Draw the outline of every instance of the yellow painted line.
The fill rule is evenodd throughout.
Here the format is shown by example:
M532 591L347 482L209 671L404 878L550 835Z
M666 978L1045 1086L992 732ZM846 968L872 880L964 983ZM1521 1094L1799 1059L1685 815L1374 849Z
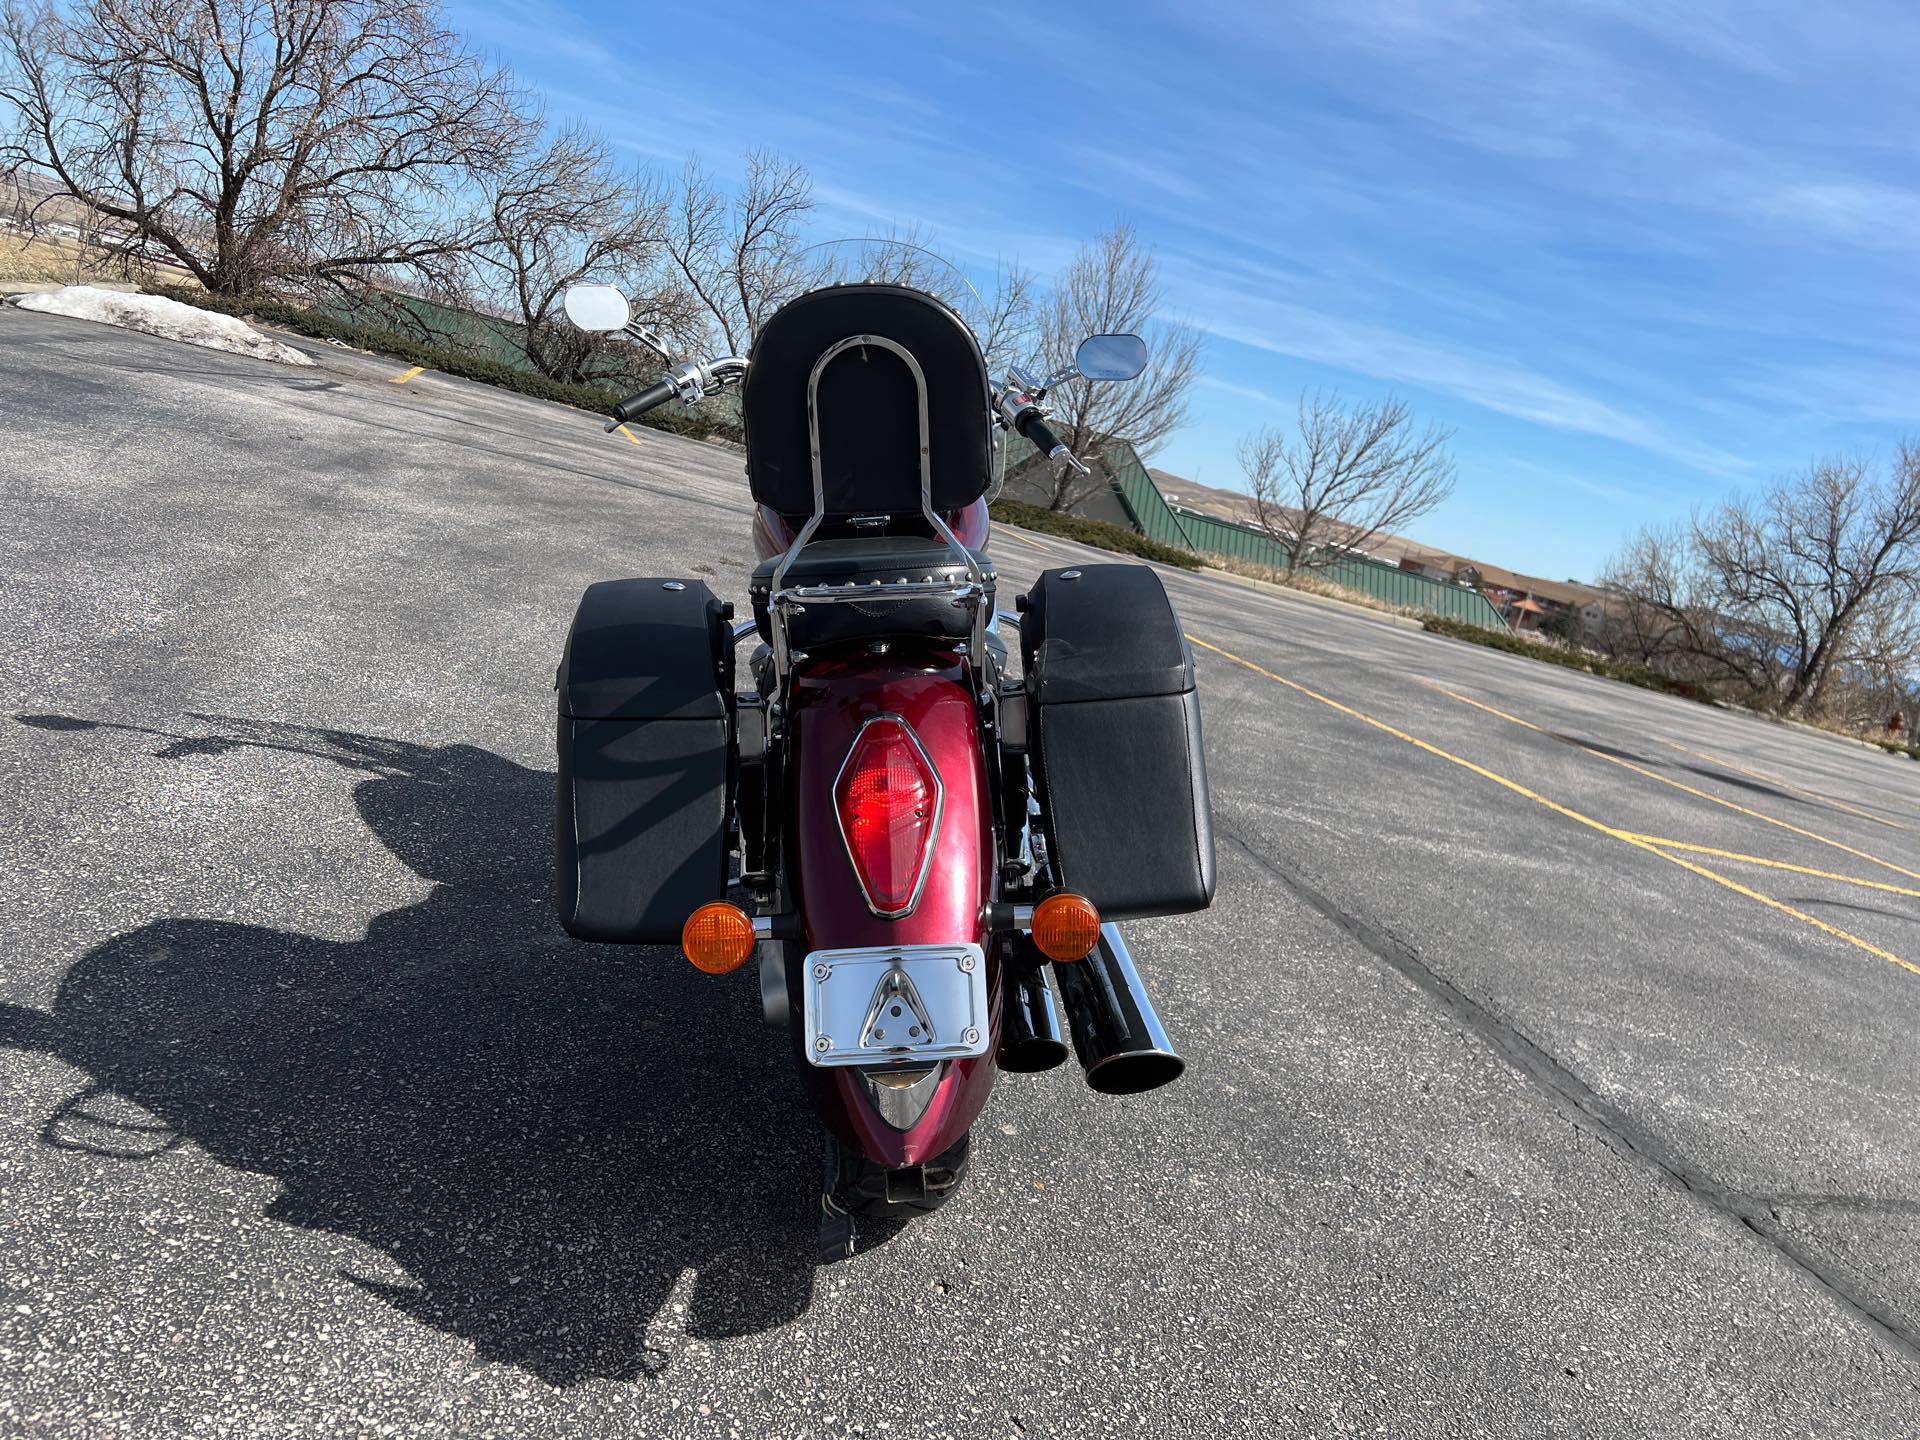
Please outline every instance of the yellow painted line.
M1000 529L995 531L996 538L1005 538L1022 544L1044 555L1060 557L1070 553L1055 546L1047 545L1036 541L1027 535L1015 533L1009 530Z
M1919 966L1850 932L1742 884L1715 871L1664 850L1633 833L1611 826L1552 800L1523 785L1289 679L1188 632L1189 641L1276 683L1507 789L1585 827L1664 860L1919 976Z
M1627 838L1664 848L1708 855L1732 861L1797 873L1839 883L1911 897L1920 897L1920 890L1817 869L1774 859L1647 835L1627 832Z
M1904 830L1906 826L1869 811L1804 788L1778 777L1744 767L1718 756L1689 747L1663 737L1655 737L1668 746L1682 752L1705 760L1750 778L1761 780L1788 791L1889 827Z
M642 444L634 433L629 429L624 422L616 427L619 433L625 436L629 441L635 445L640 445Z
M1546 734L1591 755L1677 790L1825 845L1913 879L1920 880L1919 873L1833 839L1660 774L1623 758L1572 740L1566 740L1530 722L1430 681L1423 681L1428 687L1457 701L1538 733Z
M425 366L414 366L398 376L392 377L389 383L397 384L404 384L424 372Z

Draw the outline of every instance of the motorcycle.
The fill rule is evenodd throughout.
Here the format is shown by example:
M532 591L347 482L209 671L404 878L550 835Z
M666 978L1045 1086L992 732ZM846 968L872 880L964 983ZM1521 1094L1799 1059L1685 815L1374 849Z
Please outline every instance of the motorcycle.
M1075 1056L1094 1090L1129 1095L1165 1085L1183 1072L1116 921L1205 909L1214 894L1214 857L1192 656L1156 571L1141 565L1091 564L1050 569L1010 610L998 607L987 510L1013 432L1058 464L1086 468L1050 430L1047 394L1067 382L1124 383L1144 371L1148 348L1137 335L1095 335L1046 374L1011 365L994 379L966 313L979 298L947 261L896 243L851 242L763 323L748 356L677 362L613 286L573 286L564 308L584 330L624 334L669 364L659 382L614 406L608 430L660 406L739 386L757 556L746 619L697 579L643 578L595 583L580 600L558 671L556 886L564 928L589 942L677 945L700 970L724 975L756 958L765 1016L788 1031L795 1061L829 1136L821 1218L823 1259L853 1252L855 1216L898 1219L941 1206L966 1174L969 1135L999 1071L1040 1072ZM756 638L744 686L736 683L736 645ZM1001 628L1018 633L1018 673Z

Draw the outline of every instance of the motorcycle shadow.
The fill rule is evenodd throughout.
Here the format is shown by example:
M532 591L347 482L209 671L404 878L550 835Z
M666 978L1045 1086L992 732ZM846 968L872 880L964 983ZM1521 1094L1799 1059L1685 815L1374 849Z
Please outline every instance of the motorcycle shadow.
M716 982L668 951L574 944L560 932L548 899L552 777L472 746L426 747L343 732L203 716L198 736L44 715L20 719L45 730L120 729L164 737L158 756L179 762L248 745L312 755L364 773L354 798L371 833L435 887L425 900L377 916L363 939L338 942L268 927L186 917L162 919L97 947L65 975L52 1013L0 1006L0 1043L47 1051L92 1077L44 1125L44 1143L137 1162L191 1141L224 1164L272 1176L284 1186L266 1213L282 1222L350 1237L383 1252L407 1272L407 1283L340 1274L416 1318L472 1342L481 1358L518 1365L557 1385L661 1371L684 1340L753 1333L796 1319L810 1305L818 1219L819 1135L790 1075L783 1035L762 1023L750 972Z

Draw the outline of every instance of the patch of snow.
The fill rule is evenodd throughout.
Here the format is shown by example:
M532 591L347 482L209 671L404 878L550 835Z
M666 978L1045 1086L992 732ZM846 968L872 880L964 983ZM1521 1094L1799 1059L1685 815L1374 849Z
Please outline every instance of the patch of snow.
M107 324L204 347L289 365L310 366L315 363L309 356L281 342L261 334L238 318L207 311L164 297L107 290L89 286L69 286L59 290L17 297L14 302L19 308Z

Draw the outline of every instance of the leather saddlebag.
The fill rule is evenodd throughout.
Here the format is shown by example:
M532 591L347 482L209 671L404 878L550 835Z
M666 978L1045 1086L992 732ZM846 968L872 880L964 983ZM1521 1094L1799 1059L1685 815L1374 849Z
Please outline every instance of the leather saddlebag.
M1085 894L1109 920L1194 912L1210 905L1215 883L1214 847L1192 655L1158 574L1143 565L1101 564L1046 571L1031 591L1020 625L1031 729L1029 740L1053 875L1065 888Z
M703 582L632 579L596 583L587 589L577 609L557 676L556 892L561 923L576 938L607 943L677 943L690 911L726 895L734 697L730 610Z

